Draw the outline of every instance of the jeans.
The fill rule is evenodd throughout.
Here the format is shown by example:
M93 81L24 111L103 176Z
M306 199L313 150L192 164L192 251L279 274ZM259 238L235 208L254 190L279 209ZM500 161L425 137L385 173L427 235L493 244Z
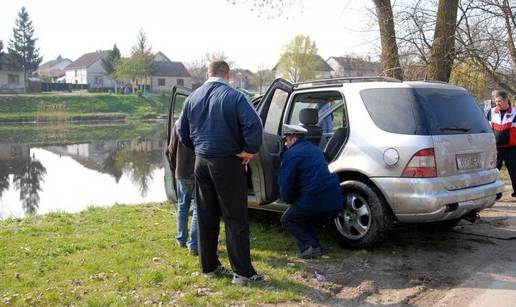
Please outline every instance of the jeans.
M325 223L336 217L342 210L326 211L316 211L303 208L299 208L295 206L290 206L283 214L281 218L281 223L288 233L293 236L300 252L302 252L310 247L316 248L321 246L320 245L316 235L317 226Z
M177 179L176 185L177 191L177 232L176 239L180 245L187 245L188 249L193 250L197 250L198 246L197 241L197 229L198 225L197 216L197 210L195 200L195 196L194 181L185 179ZM192 220L190 234L190 240L186 242L188 238L188 217L191 208L192 210Z

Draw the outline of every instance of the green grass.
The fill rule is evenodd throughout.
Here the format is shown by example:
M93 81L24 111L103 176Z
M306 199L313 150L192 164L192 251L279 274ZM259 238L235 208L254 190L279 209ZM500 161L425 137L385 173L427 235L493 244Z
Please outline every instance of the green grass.
M23 94L19 95L0 95L0 121L32 121L36 120L45 121L60 120L60 121L72 118L79 119L83 116L88 116L95 115L100 117L104 115L115 114L123 114L132 117L139 117L154 116L167 113L168 107L168 98L166 94L151 94L140 97L133 95L99 94Z
M136 206L116 206L109 208L93 208L77 214L53 214L0 221L0 304L27 305L69 305L73 303L79 306L114 306L168 303L183 305L220 305L237 303L251 305L284 302L295 302L301 300L308 287L293 278L294 272L305 269L305 264L296 259L296 249L292 239L275 223L260 221L251 223L251 241L253 262L257 270L266 276L268 283L263 286L240 287L232 285L229 279L208 279L199 273L198 260L176 245L172 236L175 229L175 216L171 204L151 204ZM222 232L219 243L219 253L223 265L229 266Z

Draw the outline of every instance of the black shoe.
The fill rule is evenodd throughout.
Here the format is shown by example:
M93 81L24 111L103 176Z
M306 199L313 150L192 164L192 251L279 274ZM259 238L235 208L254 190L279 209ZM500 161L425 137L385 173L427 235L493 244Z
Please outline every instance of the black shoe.
M513 197L516 197L516 192L514 192L510 195Z
M189 249L188 251L190 255L194 256L198 256L198 250L196 249Z

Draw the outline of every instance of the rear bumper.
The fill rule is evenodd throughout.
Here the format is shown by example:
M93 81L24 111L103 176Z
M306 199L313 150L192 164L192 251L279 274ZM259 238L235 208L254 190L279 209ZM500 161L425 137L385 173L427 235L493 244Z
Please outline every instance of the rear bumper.
M495 203L497 194L503 192L504 188L504 184L499 178L497 170L488 170L496 175L491 183L472 187L450 190L446 189L450 181L457 181L462 175L447 177L425 178L370 178L379 187L399 221L409 223L439 221L462 217L473 210L481 210L490 207Z

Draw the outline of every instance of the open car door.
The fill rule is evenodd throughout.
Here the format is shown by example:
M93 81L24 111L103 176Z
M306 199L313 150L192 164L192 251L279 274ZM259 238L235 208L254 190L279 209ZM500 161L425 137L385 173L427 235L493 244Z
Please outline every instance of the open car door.
M262 121L264 129L263 138L263 143L257 155L250 161L251 178L256 199L258 205L263 205L273 202L279 198L279 192L277 174L280 165L281 159L280 155L283 149L283 141L281 135L282 121L288 100L293 90L293 84L283 79L276 79L271 85L261 100L257 107L257 111Z
M175 122L181 112L184 102L193 90L179 86L174 86L171 91L169 102L169 106L166 130L167 132L167 137L164 146L164 161L165 177L164 179L165 189L168 200L173 201L177 201L175 173L175 169L173 168L169 157L168 146L170 143L172 133L175 133Z

